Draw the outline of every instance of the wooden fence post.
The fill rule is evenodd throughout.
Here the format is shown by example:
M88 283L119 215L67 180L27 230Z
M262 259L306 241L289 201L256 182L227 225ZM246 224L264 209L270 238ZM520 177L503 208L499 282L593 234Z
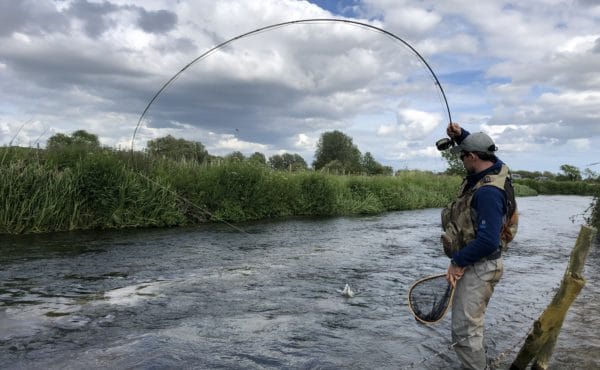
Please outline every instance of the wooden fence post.
M585 261L596 232L593 227L582 226L574 248L570 256L569 263L557 292L551 302L541 315L538 320L534 321L532 329L513 363L509 369L513 370L524 370L533 359L532 369L547 369L567 311L585 284L585 280L582 275Z

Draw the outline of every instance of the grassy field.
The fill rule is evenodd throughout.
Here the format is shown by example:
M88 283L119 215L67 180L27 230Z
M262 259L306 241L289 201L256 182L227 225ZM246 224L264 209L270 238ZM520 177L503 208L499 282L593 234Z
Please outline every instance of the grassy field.
M373 214L389 211L441 207L453 199L461 181L459 177L420 171L401 171L395 176L340 176L311 171L295 172L274 171L266 166L245 161L222 161L217 165L200 164L192 161L177 161L153 158L137 153L102 150L88 152L81 148L53 151L19 148L0 148L0 191L3 206L0 210L0 233L20 234L71 230L142 227L169 227L216 221L237 222L264 219L274 219L292 216L319 216ZM563 190L557 185L528 183L516 184L517 195L545 194L549 189L559 194L587 194L589 188L574 184L565 185Z

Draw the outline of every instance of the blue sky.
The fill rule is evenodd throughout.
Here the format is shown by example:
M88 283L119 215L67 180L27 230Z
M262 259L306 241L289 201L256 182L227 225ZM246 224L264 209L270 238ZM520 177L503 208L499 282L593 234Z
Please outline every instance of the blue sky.
M600 160L600 2L588 0L532 0L527 2L450 0L446 1L370 0L338 1L257 0L189 1L0 0L0 145L43 146L51 135L84 129L97 134L104 145L128 148L141 112L157 90L182 67L217 44L256 29L285 21L319 18L349 19L384 29L410 43L430 63L446 94L453 119L471 131L487 131L499 145L499 156L515 169L558 172L562 163L584 168ZM444 135L448 119L439 91L423 64L406 46L373 30L338 22L319 22L277 28L235 41L196 63L167 88L149 110L133 145L142 149L147 140L169 134L202 142L212 154L224 155L237 150L249 155L258 150L268 156L284 152L299 153L310 163L321 133L337 129L349 134L362 152L371 152L378 161L398 169L443 170L446 165L432 143ZM600 173L600 165L589 168Z

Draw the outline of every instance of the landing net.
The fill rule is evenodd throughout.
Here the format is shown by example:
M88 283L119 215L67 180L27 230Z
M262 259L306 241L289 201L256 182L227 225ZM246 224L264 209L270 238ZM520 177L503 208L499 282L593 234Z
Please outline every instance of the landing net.
M447 282L445 273L424 278L414 283L409 290L408 296L409 300L409 308L416 319L420 322L428 324L435 323L441 320L446 313L451 303L454 291L451 285Z

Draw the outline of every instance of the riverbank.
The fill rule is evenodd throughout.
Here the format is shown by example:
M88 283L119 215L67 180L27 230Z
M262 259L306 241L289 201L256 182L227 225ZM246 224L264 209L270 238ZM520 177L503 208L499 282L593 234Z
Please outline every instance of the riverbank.
M450 200L460 182L460 178L415 171L406 171L394 176L341 176L309 171L291 173L272 170L262 165L232 161L210 166L195 163L145 159L134 163L119 159L109 153L92 153L63 168L41 160L18 160L3 165L0 170L0 190L4 196L4 206L0 212L0 232L15 234L71 230L141 227L173 227L213 221L238 222L265 219L274 219L292 216L317 216L373 214L391 210L401 210L440 207Z
M212 164L152 158L137 152L133 157L130 152L105 150L86 153L76 152L49 153L43 150L14 150L3 148L0 165L0 190L3 206L0 210L0 233L9 234L39 233L74 230L185 226L208 222L239 222L300 216L320 216L376 214L388 211L442 207L453 199L461 181L460 177L421 171L400 171L394 176L376 176L336 175L312 171L290 172L276 171L262 164L232 160ZM531 182L516 184L517 196L540 194ZM590 195L588 186L568 186L563 194Z

